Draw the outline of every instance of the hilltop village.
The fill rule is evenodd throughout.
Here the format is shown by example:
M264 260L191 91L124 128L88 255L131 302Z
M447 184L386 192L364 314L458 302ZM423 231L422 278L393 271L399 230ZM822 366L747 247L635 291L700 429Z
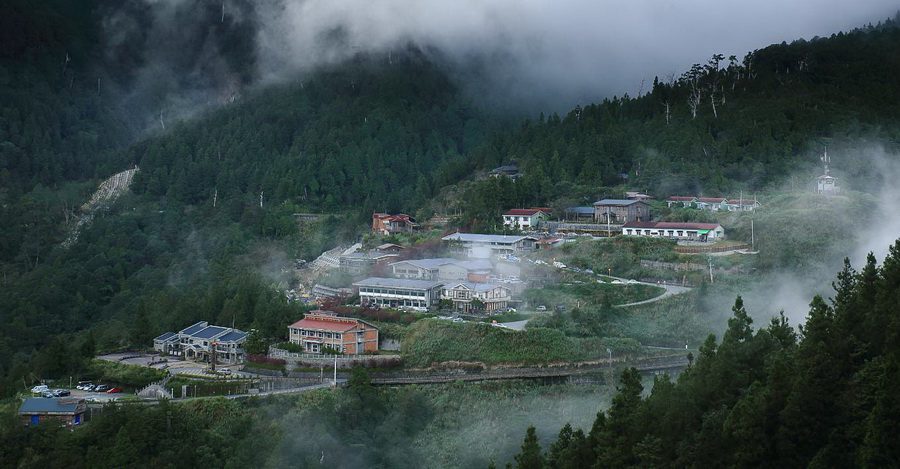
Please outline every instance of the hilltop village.
M756 196L717 197L677 194L658 199L638 191L624 190L583 206L509 208L497 216L494 232L470 232L457 226L450 216L434 216L422 223L405 213L373 212L368 231L354 244L334 247L309 262L297 260L290 272L293 280L282 290L288 303L298 305L303 313L280 325L281 332L274 337L204 320L168 332L160 331L145 349L99 356L100 369L70 386L36 385L18 410L23 424L33 426L52 419L70 427L84 423L92 406L127 400L185 399L226 394L236 396L305 391L344 383L347 369L361 366L384 370L378 379L385 383L438 382L455 377L437 377L414 367L472 359L480 372L470 379L541 376L548 372L528 367L553 362L585 369L615 362L640 363L648 359L663 369L684 367L684 350L648 347L632 338L606 336L604 321L580 311L587 308L608 316L609 308L653 308L656 301L667 305L696 286L714 283L715 277L738 278L749 271L747 260L756 253L753 226L754 213L765 207ZM825 157L825 172L815 180L811 197L826 197L840 194ZM521 175L514 164L498 167L486 177L517 179ZM730 222L744 225L737 240L727 234ZM317 214L297 214L298 223L315 222ZM644 339L657 342L666 335L655 331ZM575 368L565 367L552 372L567 377ZM599 248L588 262L582 254ZM676 300L676 309L692 303ZM522 339L530 345L516 350ZM466 336L475 339L465 348ZM325 368L334 369L327 379Z

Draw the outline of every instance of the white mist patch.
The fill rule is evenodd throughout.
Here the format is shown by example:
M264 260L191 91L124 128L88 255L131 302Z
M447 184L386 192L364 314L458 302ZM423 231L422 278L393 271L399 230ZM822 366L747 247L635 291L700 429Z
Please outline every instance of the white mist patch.
M837 159L836 172L844 191L843 195L831 196L791 193L779 200L783 204L785 199L798 199L798 206L778 207L782 212L777 219L780 229L775 235L759 230L765 220L765 208L756 216L758 240L764 248L759 255L784 257L795 253L775 250L780 249L779 242L802 250L790 258L798 260L796 264L780 264L761 281L741 291L748 309L758 319L768 318L783 310L793 325L804 323L810 304L815 294L827 299L835 295L832 284L843 265L844 258L849 258L857 271L865 264L867 254L872 252L879 263L886 257L888 250L900 236L900 188L896 181L900 180L900 155L889 151L877 144L860 143L841 150L844 159ZM720 299L719 309L727 311L724 299ZM796 180L803 180L811 175L795 175Z
M860 151L863 159L871 165L873 174L878 176L880 180L875 184L877 204L872 210L877 214L871 223L860 228L855 248L848 254L854 266L861 267L865 262L866 257L869 252L873 252L879 263L887 256L889 248L900 236L900 182L900 155L888 153L883 147L869 147Z

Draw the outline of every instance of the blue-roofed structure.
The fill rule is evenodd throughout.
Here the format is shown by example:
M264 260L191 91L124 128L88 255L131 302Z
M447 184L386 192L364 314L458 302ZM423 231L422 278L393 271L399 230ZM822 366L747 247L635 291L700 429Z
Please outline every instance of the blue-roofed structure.
M246 332L229 327L210 325L205 321L200 321L181 330L177 333L167 332L154 339L154 349L164 355L181 357L185 359L209 362L214 358L216 363L223 364L233 364L243 362L245 354L243 348L243 344L248 336Z
M20 407L18 413L24 425L29 426L34 426L46 423L61 423L67 426L80 425L84 420L84 415L87 407L84 400L79 398L26 398Z

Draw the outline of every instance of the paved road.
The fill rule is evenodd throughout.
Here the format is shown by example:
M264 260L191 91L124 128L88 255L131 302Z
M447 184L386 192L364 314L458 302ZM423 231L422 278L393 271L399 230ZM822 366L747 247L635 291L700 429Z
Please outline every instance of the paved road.
M637 282L641 284L661 287L665 289L665 292L658 296L653 298L641 301L617 305L617 307L627 307L641 305L656 302L672 296L690 291L691 288L682 286L650 283L646 282Z
M499 326L518 331L524 330L526 325L530 319L525 319L527 320L523 320L503 323L499 323Z
M149 367L160 370L166 370L173 374L186 374L203 376L211 378L223 376L206 372L208 364L185 360L175 357L162 357L158 355L150 354L126 353L117 353L99 356L97 358L102 360L129 365ZM255 374L238 370L239 366L220 365L219 369L226 368L233 372L226 377L233 378L243 378L256 377ZM159 361L163 359L167 361Z

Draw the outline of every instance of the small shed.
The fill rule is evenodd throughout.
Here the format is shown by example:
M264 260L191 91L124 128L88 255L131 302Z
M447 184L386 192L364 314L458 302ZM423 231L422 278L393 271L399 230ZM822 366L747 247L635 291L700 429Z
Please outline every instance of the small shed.
M69 427L79 425L84 422L84 416L87 407L84 399L78 398L26 398L20 407L18 413L23 424L27 426L35 426L48 423L57 423Z
M567 221L593 221L595 212L594 207L590 206L577 206L575 207L570 207L565 210L565 217Z

